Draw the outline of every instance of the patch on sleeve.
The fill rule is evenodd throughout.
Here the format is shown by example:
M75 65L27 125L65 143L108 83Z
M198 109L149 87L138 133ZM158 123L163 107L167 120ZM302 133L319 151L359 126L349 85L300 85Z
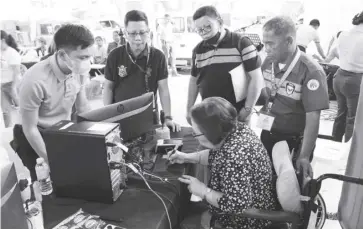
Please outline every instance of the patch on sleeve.
M318 89L320 85L319 81L315 79L310 79L312 80L309 80L307 84L307 88L312 91L314 91Z

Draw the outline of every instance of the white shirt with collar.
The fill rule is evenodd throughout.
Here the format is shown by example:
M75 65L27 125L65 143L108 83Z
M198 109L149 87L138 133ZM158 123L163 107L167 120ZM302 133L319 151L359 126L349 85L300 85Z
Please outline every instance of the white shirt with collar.
M363 73L363 24L361 24L356 26L349 31L341 33L338 40L338 50L340 63L340 67L344 70L356 73Z

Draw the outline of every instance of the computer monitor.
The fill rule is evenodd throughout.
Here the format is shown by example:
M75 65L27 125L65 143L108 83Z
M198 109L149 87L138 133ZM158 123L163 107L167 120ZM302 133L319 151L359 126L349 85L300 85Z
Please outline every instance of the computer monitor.
M78 122L84 121L103 122L120 123L121 135L124 141L131 140L140 136L145 133L149 132L153 127L154 123L153 122L154 98L154 94L151 92L128 100L105 106L101 108L85 112L78 114L77 119Z

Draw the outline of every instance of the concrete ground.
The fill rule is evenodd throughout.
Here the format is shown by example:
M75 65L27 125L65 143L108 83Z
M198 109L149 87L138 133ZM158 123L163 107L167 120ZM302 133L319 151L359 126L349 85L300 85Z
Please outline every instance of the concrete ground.
M325 173L335 173L344 174L346 162L347 162L348 154L347 145L326 140L318 139L314 159L312 163L315 177ZM189 77L187 72L177 77L173 77L169 79L169 85L172 102L172 114L175 121L184 126L188 125L185 119L186 113L185 109L186 107L187 93ZM328 180L322 184L321 193L326 203L327 208L329 212L337 212L342 184L342 182ZM330 135L334 118L336 111L336 102L331 102L329 110L323 111L320 124L320 133L323 134ZM7 150L10 158L15 162L18 175L25 172L20 161L16 154L11 150L8 143L12 137L12 130L9 128L2 131L1 141ZM332 221L328 220L323 228L330 229L342 229L337 221ZM95 108L102 106L102 101L100 96L99 96L89 101L94 109ZM252 119L252 127L254 127L256 123L256 115L254 115ZM17 111L14 111L14 115L18 121ZM262 131L256 128L252 128L258 133Z

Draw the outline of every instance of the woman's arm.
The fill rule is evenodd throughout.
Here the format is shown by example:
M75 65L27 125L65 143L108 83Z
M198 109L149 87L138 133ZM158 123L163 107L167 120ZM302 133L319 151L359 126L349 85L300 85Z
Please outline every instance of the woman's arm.
M205 150L204 150L193 153L186 154L185 162L188 163L193 163L197 164L208 165L209 149Z

